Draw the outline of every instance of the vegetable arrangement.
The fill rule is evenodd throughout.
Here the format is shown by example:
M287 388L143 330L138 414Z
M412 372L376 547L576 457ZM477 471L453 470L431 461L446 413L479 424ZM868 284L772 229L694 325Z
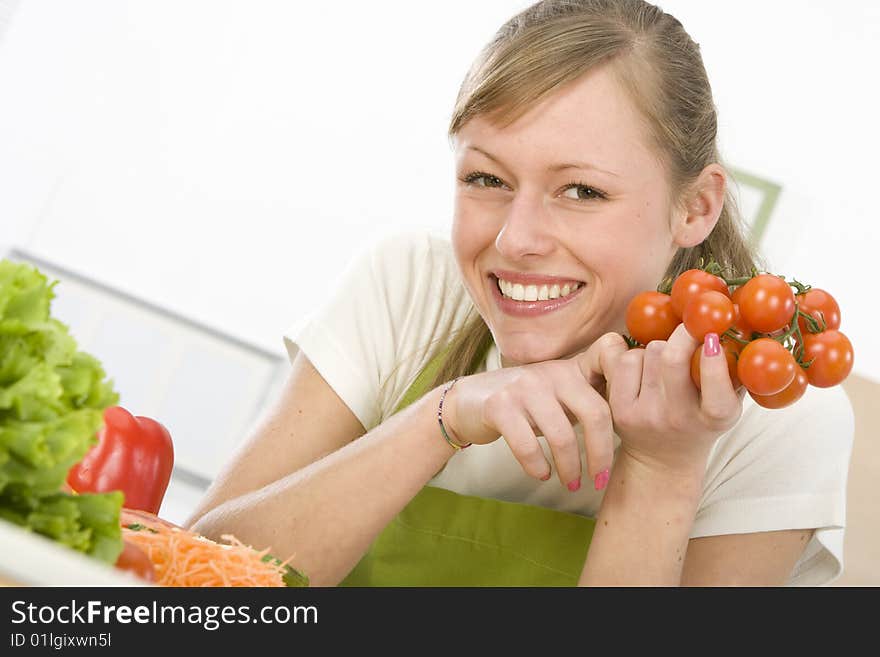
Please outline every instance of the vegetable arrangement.
M308 577L263 551L257 551L229 535L223 538L231 544L223 546L157 517L175 461L171 436L164 426L151 418L136 416L118 405L119 396L96 358L79 350L66 325L49 316L54 285L32 265L4 260L0 262L0 517L158 585L174 586L308 586Z
M711 262L704 268L685 271L673 280L666 280L654 291L645 291L633 298L626 311L627 340L631 347L641 347L653 340L667 340L678 325L683 322L690 336L701 342L708 333L718 333L727 361L729 374L735 388L744 387L757 404L772 409L784 408L802 397L808 386L829 387L840 384L850 374L854 359L853 346L840 330L840 309L832 295L825 291L771 274L754 271L747 277L725 278L718 263ZM700 351L698 347L691 360L691 379L700 388Z
M268 549L259 552L242 543L232 535L224 535L227 545L217 543L165 520L157 515L170 479L174 457L171 436L162 424L150 418L134 416L119 405L106 408L98 443L68 474L67 483L75 492L121 490L125 500L119 518L123 547L115 566L147 581L163 586L308 586L308 577L268 554Z
M118 396L98 361L88 354L79 351L66 326L49 315L54 284L32 266L4 260L0 262L0 518L30 529L104 562L114 564L123 547L119 526L119 514L124 495L118 491L73 495L62 490L67 472L95 444L103 409L117 402Z
M222 537L228 544L220 544L147 513L122 510L123 534L127 548L140 551L154 572L140 575L155 580L159 585L176 587L215 586L263 586L276 587L308 585L308 579L286 563L271 556L268 550L257 551L242 543L231 534ZM135 572L144 568L142 557L134 556L129 567Z

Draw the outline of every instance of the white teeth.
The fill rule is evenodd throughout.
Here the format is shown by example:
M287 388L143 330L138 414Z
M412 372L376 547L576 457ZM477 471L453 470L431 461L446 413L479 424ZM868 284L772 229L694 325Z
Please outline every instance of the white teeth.
M581 287L581 283L563 285L561 289L558 284L538 286L534 285L523 286L522 284L516 284L499 279L498 284L501 291L504 296L519 301L525 301L548 300L566 296L575 291Z

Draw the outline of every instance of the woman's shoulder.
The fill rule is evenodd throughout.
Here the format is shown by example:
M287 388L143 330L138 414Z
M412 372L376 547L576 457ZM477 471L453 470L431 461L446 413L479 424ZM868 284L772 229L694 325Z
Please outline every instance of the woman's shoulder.
M382 418L392 415L410 383L426 365L439 346L446 344L454 333L464 325L473 306L460 274L449 237L431 229L405 229L383 235L369 247L372 269L381 298L380 303L389 318L387 323L392 333L394 362L390 371L384 372L380 402Z
M435 276L440 275L455 279L459 279L451 242L448 236L436 230L427 228L408 228L389 231L377 236L363 248L373 269L398 279L405 272L413 275L424 272L429 272Z
M395 324L401 328L402 348L411 347L420 342L441 339L461 323L470 304L469 296L462 280L449 237L431 229L406 229L389 233L376 240L370 249L373 275L390 313L396 316Z
M395 259L399 258L408 259L412 256L419 256L424 257L448 250L451 256L451 242L447 236L434 229L421 227L423 228L395 228L379 233L368 240L362 250L368 252L375 257Z
M442 342L465 321L469 297L460 279L449 239L431 230L406 229L387 232L363 241L320 304L297 319L283 337L291 361L301 349L322 375L354 411L368 430L384 418L429 356L433 346Z

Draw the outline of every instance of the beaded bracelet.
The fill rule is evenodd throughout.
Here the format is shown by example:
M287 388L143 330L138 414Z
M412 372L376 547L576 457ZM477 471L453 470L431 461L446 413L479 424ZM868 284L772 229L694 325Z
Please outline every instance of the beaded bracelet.
M440 429L444 438L455 450L459 451L470 446L473 443L461 444L452 440L449 436L443 424L442 415L443 404L446 394L461 377L457 377L448 384L447 384L442 393L440 398L438 412L437 416Z

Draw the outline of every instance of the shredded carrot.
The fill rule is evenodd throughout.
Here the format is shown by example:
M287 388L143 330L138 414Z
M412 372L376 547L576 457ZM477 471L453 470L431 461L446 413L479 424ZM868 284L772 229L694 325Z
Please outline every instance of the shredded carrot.
M283 577L287 561L280 563L274 560L261 561L269 553L269 549L258 551L240 541L232 535L226 534L221 537L227 544L217 543L198 534L181 528L158 523L149 523L142 529L131 529L123 525L122 529L125 540L136 544L145 551L154 565L157 585L173 587L223 587L234 586L257 587L285 587Z

